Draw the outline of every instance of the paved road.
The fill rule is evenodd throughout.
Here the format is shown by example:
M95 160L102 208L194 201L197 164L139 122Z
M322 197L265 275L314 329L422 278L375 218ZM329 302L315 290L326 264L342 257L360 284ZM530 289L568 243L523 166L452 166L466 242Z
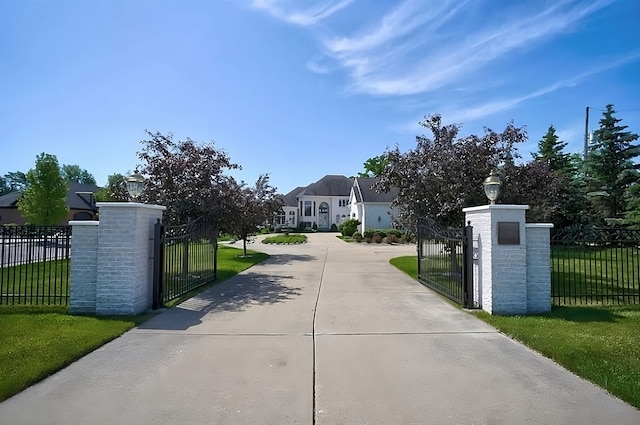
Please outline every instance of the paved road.
M187 302L160 315L82 359L39 384L0 404L0 424L564 424L640 424L640 412L506 337L470 315L459 310L388 265L389 257L412 254L415 248L345 244L328 234L314 234L306 246L258 247L273 254L269 260Z

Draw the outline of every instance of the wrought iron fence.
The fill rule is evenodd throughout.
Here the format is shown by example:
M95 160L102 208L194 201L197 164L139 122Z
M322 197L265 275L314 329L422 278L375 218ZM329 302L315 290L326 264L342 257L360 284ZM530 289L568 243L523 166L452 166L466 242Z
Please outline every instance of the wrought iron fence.
M166 302L176 298L198 287L206 284L216 279L217 269L217 222L204 218L200 218L184 225L166 226L160 222L156 224L155 233L155 239L156 243L154 256L156 260L154 280L154 308L158 308Z
M640 303L640 230L587 227L579 228L553 229L551 236L552 274L552 298L555 305L589 304L633 304Z
M469 308L474 308L472 285L472 249L469 245L472 238L472 227L458 228L444 227L437 224L431 219L423 217L418 219L418 280L425 285L447 297Z
M67 305L69 296L70 248L71 226L0 226L0 304Z

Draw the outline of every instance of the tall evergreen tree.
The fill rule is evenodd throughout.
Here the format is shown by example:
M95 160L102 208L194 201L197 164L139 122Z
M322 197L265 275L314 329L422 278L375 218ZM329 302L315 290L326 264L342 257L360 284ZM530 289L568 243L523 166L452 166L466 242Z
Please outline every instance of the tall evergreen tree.
M77 165L66 164L61 167L61 171L64 179L70 182L75 182L79 183L86 184L96 185L96 181L93 175L86 170Z
M620 125L621 119L614 117L615 111L612 104L608 104L601 120L599 129L594 132L594 142L590 148L585 161L585 181L586 193L596 217L610 224L619 224L624 217L627 207L627 193L632 184L638 180L638 171L639 165L633 160L640 155L640 146L633 143L638 139L638 135L627 131L627 125Z
M68 212L66 202L68 186L61 173L57 159L54 155L43 153L37 157L35 168L26 173L28 185L18 201L18 208L29 224L38 225L55 225L63 221Z
M550 125L547 132L538 143L538 152L534 153L533 156L535 161L547 163L551 170L564 173L570 173L572 170L572 165L570 159L570 154L564 152L564 149L567 145L567 143L559 140L554 126Z

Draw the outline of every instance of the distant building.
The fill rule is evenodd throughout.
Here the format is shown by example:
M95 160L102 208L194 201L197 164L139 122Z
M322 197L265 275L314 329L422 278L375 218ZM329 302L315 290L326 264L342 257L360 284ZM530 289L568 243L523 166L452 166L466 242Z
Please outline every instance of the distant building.
M100 187L88 184L82 184L73 182L69 184L69 189L67 195L67 206L69 210L68 216L58 224L64 225L71 220L94 220L97 215L97 209L93 195ZM25 225L25 220L17 206L21 192L11 192L0 197L0 225L8 224Z
M350 217L358 220L362 223L359 227L360 232L363 233L368 229L388 229L393 227L394 211L391 207L391 203L399 193L398 189L392 188L389 192L383 193L379 193L372 189L373 185L379 181L379 178L355 178L350 193L349 201L350 211Z
M391 202L397 194L397 190L381 194L376 193L370 186L378 179L350 178L339 175L328 175L305 187L297 187L282 197L283 205L282 214L276 217L274 225L276 230L287 229L297 229L302 222L304 228L311 229L316 225L318 230L323 231L331 230L332 226L336 227L349 218L356 218L362 222L362 231L367 228L386 229L392 227L392 221Z

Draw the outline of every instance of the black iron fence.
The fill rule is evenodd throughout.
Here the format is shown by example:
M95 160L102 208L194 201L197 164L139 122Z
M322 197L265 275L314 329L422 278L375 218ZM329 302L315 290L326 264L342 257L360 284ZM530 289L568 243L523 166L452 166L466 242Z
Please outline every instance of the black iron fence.
M61 305L67 305L69 296L70 250L71 226L0 226L0 304Z
M205 218L201 218L183 225L167 226L160 222L155 225L155 242L154 295L153 308L159 308L166 302L176 298L198 287L206 284L216 279L217 269L217 237L218 231L216 222Z
M640 230L583 227L579 228L553 229L551 235L552 275L552 298L555 305L589 304L633 304L640 303Z
M472 272L473 268L472 245L472 227L458 228L444 227L439 225L431 219L423 217L418 219L418 279L421 283L468 308L474 308L473 291L472 287L473 283Z

